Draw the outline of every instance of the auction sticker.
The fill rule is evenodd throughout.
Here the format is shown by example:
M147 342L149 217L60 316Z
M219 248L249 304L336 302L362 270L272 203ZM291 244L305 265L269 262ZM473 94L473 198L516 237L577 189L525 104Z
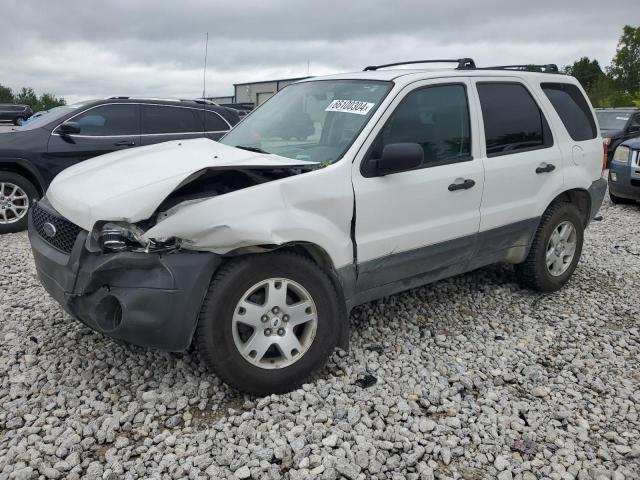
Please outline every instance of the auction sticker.
M352 100L346 100L334 99L328 106L325 111L331 112L335 112L352 113L362 115L366 115L375 105L374 103Z

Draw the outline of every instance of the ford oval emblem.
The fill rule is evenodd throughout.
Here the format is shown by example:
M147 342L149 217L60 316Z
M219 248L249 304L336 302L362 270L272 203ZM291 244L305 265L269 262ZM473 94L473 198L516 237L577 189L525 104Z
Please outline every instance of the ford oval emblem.
M47 222L43 224L43 231L46 236L50 238L52 238L56 235L57 231L56 226L49 222Z

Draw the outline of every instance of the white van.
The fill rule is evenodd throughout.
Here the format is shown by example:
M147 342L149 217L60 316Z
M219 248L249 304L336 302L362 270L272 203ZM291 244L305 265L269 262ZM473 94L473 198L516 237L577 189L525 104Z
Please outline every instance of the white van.
M603 146L593 110L576 79L557 73L555 66L519 66L476 68L471 59L459 59L455 68L397 69L398 64L369 67L364 71L305 80L288 86L247 117L218 142L205 139L175 141L104 155L62 171L30 214L29 234L40 281L68 312L93 329L121 340L168 350L184 350L195 340L207 362L223 380L245 391L260 394L293 390L324 363L336 345L348 347L348 311L358 304L497 262L516 263L523 285L546 292L560 289L573 273L581 254L584 230L599 209L606 189L603 172Z

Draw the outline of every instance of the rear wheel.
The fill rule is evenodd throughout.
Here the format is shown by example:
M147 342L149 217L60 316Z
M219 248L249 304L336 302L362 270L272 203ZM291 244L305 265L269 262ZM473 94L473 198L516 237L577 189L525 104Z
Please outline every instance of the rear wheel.
M0 171L0 234L16 232L26 229L27 225L27 213L30 206L39 196L35 186L25 178L15 173L11 172Z
M542 218L526 260L517 266L521 282L525 286L544 292L551 292L560 289L568 280L574 271L580 258L583 244L584 230L581 214L574 205L566 203L556 203L549 207Z
M613 194L609 191L609 195L612 202L612 203L617 204L629 204L634 203L634 201L630 199L619 197Z
M322 367L337 343L341 317L336 291L327 275L313 262L305 257L287 252L275 252L250 256L230 261L214 276L201 311L196 332L196 342L205 361L225 382L243 391L256 394L280 393L295 389L316 370Z

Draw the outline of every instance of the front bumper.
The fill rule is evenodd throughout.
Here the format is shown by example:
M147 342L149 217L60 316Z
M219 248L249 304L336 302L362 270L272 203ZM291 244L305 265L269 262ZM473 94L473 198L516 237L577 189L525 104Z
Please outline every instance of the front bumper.
M153 254L126 252L109 254L89 252L85 247L87 231L80 232L69 255L55 248L40 236L35 229L31 213L29 219L29 236L39 280L47 291L69 313L91 328L106 335L139 345L180 352L188 347L195 329L199 312L213 273L221 262L220 256L207 252L176 252L165 254ZM42 205L49 210L54 210L43 201Z
M619 197L634 200L640 200L640 165L639 152L636 150L631 153L630 164L624 165L617 162L611 162L609 169L608 182L610 192ZM616 179L614 182L611 174L615 174Z

